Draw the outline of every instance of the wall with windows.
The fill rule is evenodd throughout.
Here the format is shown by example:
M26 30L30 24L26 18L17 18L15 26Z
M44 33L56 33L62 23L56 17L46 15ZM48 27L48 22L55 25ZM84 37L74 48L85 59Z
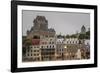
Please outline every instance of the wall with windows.
M31 45L29 49L26 50L26 58L31 59L33 59L30 61L40 61L41 60L41 56L40 45Z

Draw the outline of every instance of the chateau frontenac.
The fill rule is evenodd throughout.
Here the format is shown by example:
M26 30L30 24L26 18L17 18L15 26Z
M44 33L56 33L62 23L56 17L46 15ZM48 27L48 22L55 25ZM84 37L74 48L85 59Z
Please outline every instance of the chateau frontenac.
M23 40L26 40L24 44L23 42L23 48L21 48L25 51L23 53L22 60L23 62L27 62L30 61L28 62L41 61L49 61L64 60L73 60L88 59L90 58L90 40L88 39L89 40L83 39L81 40L77 38L58 38L56 32L54 28L50 28L47 26L52 24L48 24L48 21L45 16L37 16L33 21L33 25L30 30L27 30L27 35L24 39L23 37ZM85 26L83 26L81 30L82 33L85 33L86 31Z
M34 18L33 24L34 26L30 29L32 30L27 31L27 38L36 38L37 37L41 39L44 37L44 38L47 37L51 37L49 36L54 37L56 32L55 31L53 28L48 28L48 22L44 16L37 16L35 20Z

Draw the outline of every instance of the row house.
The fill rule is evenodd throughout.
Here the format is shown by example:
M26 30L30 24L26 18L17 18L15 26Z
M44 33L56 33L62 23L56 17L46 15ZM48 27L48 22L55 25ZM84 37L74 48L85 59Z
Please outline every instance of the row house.
M40 45L41 47L41 60L44 61L48 61L55 60L55 51L56 47L55 42L56 41L55 38L55 33L56 32L52 31L53 32L49 31L45 34L42 34L41 37ZM48 33L48 34L47 35L47 33Z
M30 61L40 61L41 60L41 56L40 43L40 39L35 39L37 38L34 39L33 37L32 41L32 45L29 45L31 46L27 49L26 50L26 58Z
M71 39L57 39L56 44L56 56L57 60L60 59L60 60L73 59L80 59L82 58L78 56L81 54L79 42L80 41L76 38L71 38L73 39L69 38Z

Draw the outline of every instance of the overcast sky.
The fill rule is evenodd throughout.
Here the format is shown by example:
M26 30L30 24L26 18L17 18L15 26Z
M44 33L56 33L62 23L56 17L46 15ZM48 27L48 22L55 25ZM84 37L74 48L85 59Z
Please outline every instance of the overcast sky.
M48 21L48 28L54 28L56 32L56 34L60 34L60 33L64 35L71 34L73 34L77 32L77 31L80 32L81 30L82 25L84 25L86 28L87 30L90 26L90 14L86 13L77 13L73 12L75 13L70 12L66 13L68 12L64 13L66 12L51 12L37 11L31 11L33 10L29 11L30 10L26 11L28 10L24 10L22 11L23 15L22 13L23 18L22 23L23 21L23 28L22 32L23 30L23 35L26 35L26 31L31 29L31 28L34 24L33 25L33 21L36 17L36 16L40 15L41 16L45 16Z

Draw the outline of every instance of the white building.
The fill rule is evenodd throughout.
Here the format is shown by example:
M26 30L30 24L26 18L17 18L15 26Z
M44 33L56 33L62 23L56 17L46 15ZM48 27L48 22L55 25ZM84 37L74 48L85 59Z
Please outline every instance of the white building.
M78 59L82 58L80 57L81 55L80 49L79 42L78 38L65 38L67 39L63 38L65 39L62 38L58 39L57 38L56 45L56 53L57 59ZM63 58L63 57L64 57L65 58Z
M79 42L78 38L67 38L69 39L65 39L64 43L67 44L78 44Z
M55 37L50 37L46 38L46 37L42 39L41 38L40 44L41 48L56 48L55 42L56 44L55 39Z
M41 55L40 46L38 45L31 45L29 49L26 50L26 58L27 58L32 61L40 61L41 59Z
M90 45L90 40L86 39L84 43L86 45Z

